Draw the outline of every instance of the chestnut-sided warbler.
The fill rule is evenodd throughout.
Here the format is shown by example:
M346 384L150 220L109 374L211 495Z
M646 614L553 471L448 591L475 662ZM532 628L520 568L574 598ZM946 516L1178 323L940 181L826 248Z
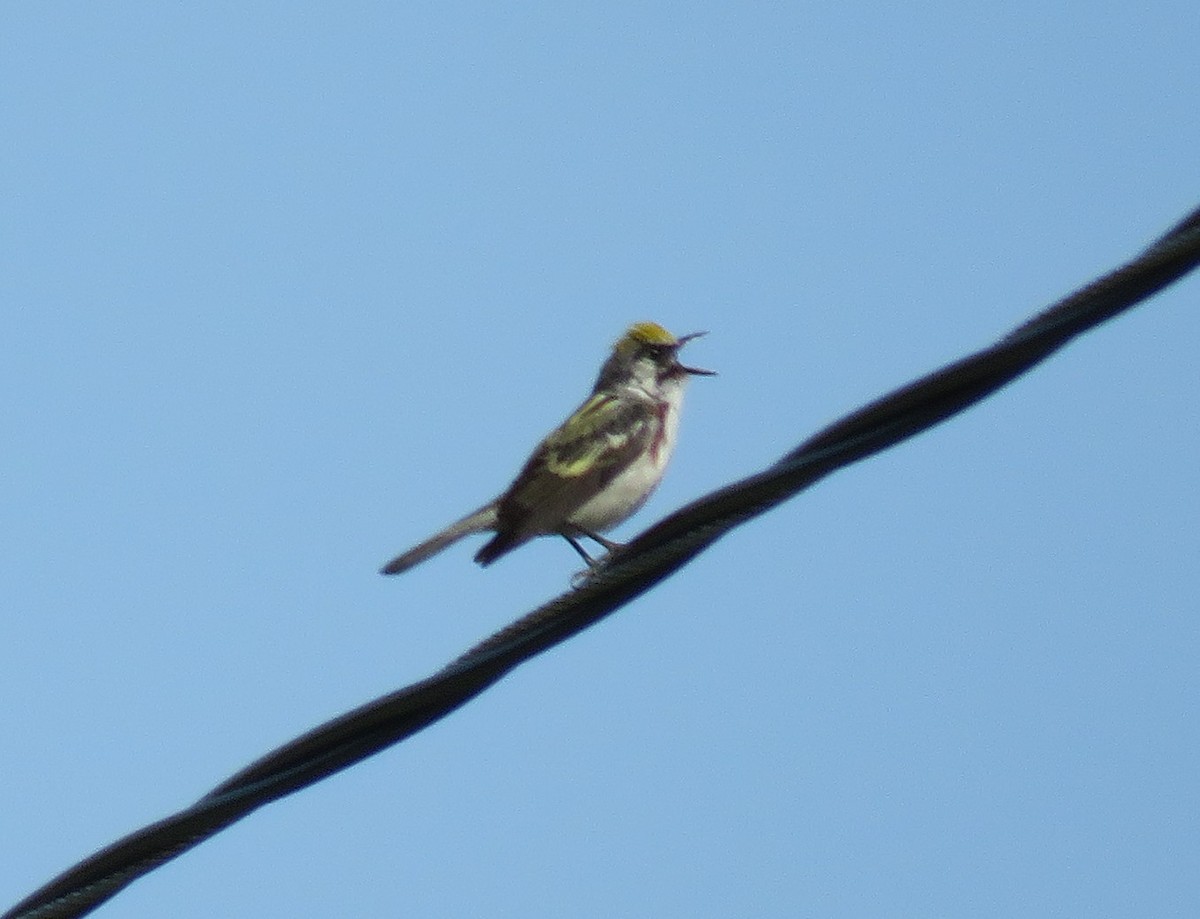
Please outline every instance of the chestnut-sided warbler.
M598 535L622 522L640 508L660 482L675 444L684 387L688 375L710 375L714 372L685 366L677 358L680 348L702 332L676 338L659 324L644 322L631 326L612 349L587 400L571 416L540 443L505 493L386 564L381 573L398 574L433 556L461 538L477 532L492 531L496 533L474 556L484 566L535 537L555 534L563 536L590 565L596 564L578 541L586 536L610 550L618 546Z

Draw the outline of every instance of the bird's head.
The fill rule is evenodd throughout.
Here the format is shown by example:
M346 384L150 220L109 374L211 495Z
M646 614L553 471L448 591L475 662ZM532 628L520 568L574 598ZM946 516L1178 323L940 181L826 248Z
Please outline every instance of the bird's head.
M634 382L653 391L670 381L680 381L688 375L715 375L714 371L684 365L678 359L679 350L689 341L707 333L698 332L676 337L659 324L650 321L632 324L616 343L597 380L596 388L601 389L625 382Z

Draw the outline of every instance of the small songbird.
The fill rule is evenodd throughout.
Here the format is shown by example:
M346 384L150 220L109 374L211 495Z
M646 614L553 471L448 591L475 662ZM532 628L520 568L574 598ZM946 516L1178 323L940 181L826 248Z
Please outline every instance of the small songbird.
M591 567L596 564L580 544L580 537L590 538L608 550L620 547L599 534L621 523L641 507L659 483L675 445L684 388L688 375L711 375L715 372L686 366L677 359L683 344L705 333L695 333L676 338L657 323L643 322L632 325L616 343L602 368L589 398L562 424L538 445L512 484L502 495L384 565L381 574L399 574L431 557L463 537L477 532L494 531L495 535L475 554L475 561L485 566L537 536L558 534L566 539Z

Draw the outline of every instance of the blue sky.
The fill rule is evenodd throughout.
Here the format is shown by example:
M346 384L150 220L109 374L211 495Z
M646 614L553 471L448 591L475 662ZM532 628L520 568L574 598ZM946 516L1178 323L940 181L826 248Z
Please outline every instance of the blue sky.
M395 580L374 573L389 557L502 490L534 443L583 397L611 341L634 319L711 332L688 355L722 375L693 383L673 470L626 536L686 501L762 466L844 411L998 336L1047 303L1131 256L1200 200L1200 61L1193 4L864 4L246 4L7 4L0 13L0 295L5 317L0 344L0 541L5 640L0 643L0 905L6 907L97 847L184 806L259 754L328 718L433 671L477 640L565 587L577 559L558 541L542 540L482 571L464 545ZM129 888L99 916L1194 916L1200 907L1199 697L1200 424L1196 409L1199 280L1191 278L1094 334L962 418L850 470L731 536L625 611L531 664L415 740L256 814Z

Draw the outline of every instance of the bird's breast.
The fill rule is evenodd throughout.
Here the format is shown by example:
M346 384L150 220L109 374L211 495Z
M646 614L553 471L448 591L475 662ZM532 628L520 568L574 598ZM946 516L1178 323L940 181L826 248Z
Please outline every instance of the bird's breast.
M658 418L657 430L648 448L610 481L607 486L572 514L571 521L582 528L596 532L603 532L623 522L643 505L660 482L676 442L679 420L679 401L659 401L657 406Z

